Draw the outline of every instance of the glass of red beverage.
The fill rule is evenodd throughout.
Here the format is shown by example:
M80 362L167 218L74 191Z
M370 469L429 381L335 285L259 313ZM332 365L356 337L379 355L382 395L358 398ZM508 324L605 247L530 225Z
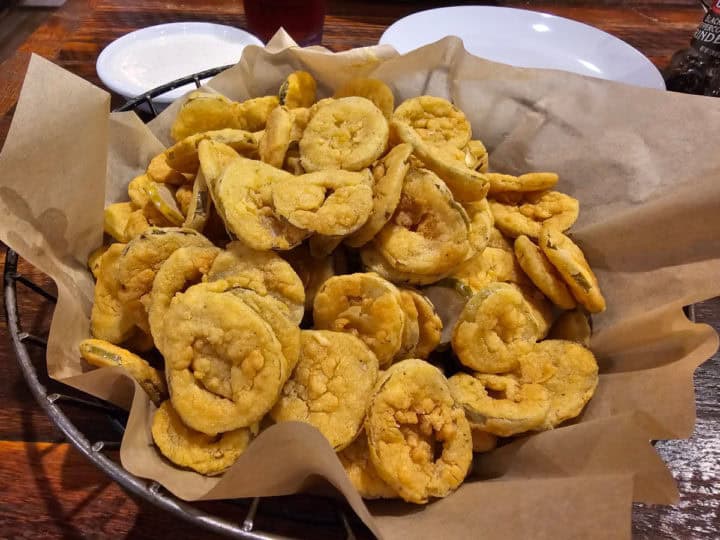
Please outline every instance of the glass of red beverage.
M244 0L244 9L249 31L256 35L266 43L281 26L285 29L299 45L303 46L319 44L321 42L326 6L326 0Z

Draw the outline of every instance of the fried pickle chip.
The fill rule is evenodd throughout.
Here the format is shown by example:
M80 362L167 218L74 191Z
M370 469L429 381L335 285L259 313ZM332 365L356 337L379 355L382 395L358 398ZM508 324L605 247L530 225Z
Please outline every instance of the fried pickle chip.
M127 302L139 299L146 294L150 292L156 273L162 264L176 249L186 246L212 247L211 243L203 236L192 229L174 228L151 228L127 244L118 262L118 278L120 282L119 298Z
M514 254L513 241L514 240L506 238L503 234L494 224L490 232L488 243L488 247L491 247L503 250Z
M358 171L369 166L382 155L387 146L389 130L387 121L380 110L369 100L359 97L348 97L331 101L318 109L310 119L299 143L302 165L306 171L316 171L326 169L343 169L353 171Z
M310 119L310 108L295 108L289 110L292 125L291 123L290 139L291 143L299 158L299 152L296 144L293 144L299 142Z
M546 224L542 228L539 241L540 247L547 258L557 270L569 287L572 294L579 303L592 313L596 313L604 311L606 307L606 302L599 288L599 284L582 251L571 239L551 226Z
M174 226L178 226L182 224L185 218L179 207L175 197L178 190L172 189L165 184L157 183L152 181L147 184L145 189L151 202L142 209L147 210L152 205L163 218L170 224Z
M498 436L510 436L540 428L545 422L549 412L551 403L550 393L540 384L519 384L515 378L509 376L487 375L478 373L473 376L463 373L459 373L451 377L448 381L455 398L463 407L468 420L483 430Z
M485 373L502 373L510 371L517 366L516 344L531 345L538 333L537 324L530 309L521 292L511 285L503 283L493 283L480 291L468 302L461 313L452 337L452 347L462 364L474 370Z
M258 140L253 133L238 129L222 129L193 134L183 139L165 151L167 163L172 168L183 173L196 174L200 165L198 153L200 143L204 140L211 140L228 146L241 155L249 157L255 157L258 151Z
M393 120L406 124L413 128L423 140L435 145L448 144L462 149L471 140L471 127L464 113L448 101L442 98L433 96L420 96L406 100L398 106L393 115Z
M212 475L220 473L231 466L245 450L251 438L251 429L243 428L223 433L217 437L198 432L186 426L173 408L170 401L164 401L154 413L151 430L154 441L161 453L172 462L179 466L188 468L205 475Z
M119 242L126 243L129 239L126 235L126 227L131 214L135 209L133 203L129 202L121 202L108 205L104 210L103 228L104 232Z
M150 333L147 311L149 296L156 273L162 264L176 249L186 246L212 247L211 242L206 238L192 229L172 228L149 228L140 235L131 240L124 249L118 262L117 275L120 284L117 297L133 315L135 319L135 323L148 333Z
M522 294L529 308L537 326L536 340L544 339L547 335L554 321L554 315L553 306L539 290L530 284L520 284L512 283Z
M421 504L427 503L430 497L445 497L462 483L469 470L472 459L472 444L469 426L461 406L455 402L447 381L439 369L422 360L408 359L393 365L382 375L370 403L365 424L371 460L381 478L406 501Z
M357 273L331 277L325 282L316 295L313 310L315 328L350 333L361 339L377 357L380 367L390 364L402 347L403 331L405 316L401 306L400 293L394 285L373 273Z
M554 323L551 328L548 335L549 339L572 341L580 344L586 347L590 347L590 340L592 331L589 317L584 312L579 309L565 312L560 315Z
M259 140L258 153L261 160L277 168L282 168L284 163L286 154L291 142L293 123L292 117L287 108L282 106L279 106L271 112L268 118L266 128L263 137Z
M414 358L413 353L418 343L420 338L419 315L413 298L408 291L404 289L400 289L400 304L405 316L401 349L397 354L395 360L410 358Z
M547 429L558 425L565 421L578 416L593 394L598 382L598 365L593 353L588 349L577 343L561 340L547 340L534 344L529 352L519 356L519 368L517 372L522 382L542 384L550 393L550 409L543 428Z
M216 229L224 229L230 239L236 239L235 235L229 228L219 209L219 198L217 192L217 186L220 178L231 163L236 160L239 156L233 149L224 144L209 140L204 140L199 144L198 151L198 155L200 162L199 175L201 172L207 186L211 201L210 211L206 224L208 231Z
M213 188L215 193L215 206L230 231L240 240L250 247L257 250L267 250L272 249L287 250L299 244L310 233L291 224L274 213L272 205L273 185L294 178L291 174L262 162L241 157L238 157L229 163Z
M475 170L482 173L487 173L489 164L489 158L485 145L479 140L471 140L465 147L465 162L468 168Z
M151 199L140 211L149 225L157 227L172 227L176 226L175 222L167 218L158 208L152 199L156 196L155 200L164 204L164 201L159 200L160 194L153 195L149 189L148 194ZM152 182L151 185L160 186L166 186L167 190L163 192L163 196L174 206L176 211L180 212L175 202L173 194L176 188L174 187L168 187L164 184Z
M214 189L221 176L229 165L239 157L239 154L230 147L222 143L207 139L202 139L198 146L198 157L201 171L214 199L215 199Z
M151 227L142 209L138 209L131 213L126 224L125 234L126 238L132 239L143 233Z
M398 498L398 494L380 477L370 458L367 437L363 430L350 445L337 454L351 482L364 499L377 499Z
M235 114L239 124L237 129L241 129L252 132L258 132L266 127L267 120L271 112L280 104L277 96L261 96L263 97L252 98L239 103L234 104Z
M148 176L147 174L141 174L129 182L128 187L128 193L130 200L137 208L141 208L150 202L149 196L147 193L147 187L152 180Z
M110 245L100 258L98 264L90 324L90 332L96 338L117 344L126 340L134 332L135 321L133 311L129 309L126 304L119 299L120 282L118 278L118 263L127 244L115 243Z
M475 251L479 253L483 251L489 244L491 232L494 225L494 219L488 203L486 199L482 199L478 201L466 203L463 206L467 213L470 220L470 226L468 238L470 244Z
M302 320L304 312L305 294L302 281L290 264L274 252L253 250L239 242L231 242L226 247L213 262L206 278L209 282L223 280L233 287L242 287L251 289L263 296L270 296L281 302L281 308L287 317L296 325Z
M164 351L167 381L173 406L184 423L192 429L211 435L249 426L257 422L273 407L288 376L288 368L281 346L270 325L240 298L225 291L227 282L197 284L174 297L164 319Z
M97 367L121 367L136 380L154 403L158 405L168 397L167 389L163 375L142 358L123 348L117 346L107 341L99 339L86 339L79 344L80 355L90 364Z
M491 247L487 247L463 263L452 272L451 277L464 283L476 292L495 282L528 283L527 278L518 263L513 252Z
M404 272L438 275L448 271L465 260L470 248L468 240L468 218L463 208L455 202L450 192L442 181L430 171L423 169L411 169L405 178L400 201L393 216L377 235L374 241L376 247L393 267Z
M378 375L378 365L376 357L361 340L349 334L320 330L306 330L301 332L301 350L300 359L293 374L284 386L279 400L270 413L276 421L299 421L306 422L318 428L336 451L342 450L354 440L361 428L365 417L365 411Z
M392 90L381 80L370 78L353 78L336 90L333 97L337 99L352 96L362 97L369 100L382 112L386 119L390 120L394 110L394 96Z
M360 254L364 268L368 271L376 273L383 278L396 284L424 286L432 284L445 278L450 272L439 274L432 274L424 275L401 271L393 267L390 263L376 248L373 244L368 243L361 249Z
M541 172L533 172L515 176L506 174L494 173L485 173L490 185L489 190L489 194L493 195L498 193L511 192L534 192L547 190L555 186L559 179L557 173Z
M308 112L308 121L323 107L336 101L334 98L324 98L317 101L311 106L309 107Z
M298 176L292 176L275 183L272 188L272 200L276 213L298 228L318 233L325 236L344 236L357 230L367 221L373 206L372 178L368 170L357 172L330 169Z
M466 166L465 159L465 154L454 146L447 144L440 146L431 144L422 139L421 135L409 125L394 119L391 123L393 131L401 141L412 145L414 154L425 166L439 176L448 186L456 200L465 202L479 200L486 196L490 185L484 175Z
M495 199L490 199L489 204L495 220L495 225L500 229L502 233L513 238L522 235L537 239L540 235L541 228L545 225L563 231L571 227L578 217L579 209L579 202L568 195L554 191L519 193L522 196L500 197L504 194L498 194Z
M178 113L171 129L171 136L175 141L179 141L187 137L198 133L227 128L243 129L242 122L235 116L235 103L224 96L201 91L191 93L183 104Z
M409 169L409 159L413 148L405 143L396 146L385 156L373 165L372 172L374 180L372 206L372 210L370 216L360 229L356 231L346 239L345 243L352 247L360 247L371 241L390 219L398 205L402 191L403 182Z
M475 453L485 453L494 450L497 446L498 437L483 430L479 425L469 421L471 432L473 451Z
M150 162L146 171L146 174L150 180L161 183L165 183L175 185L181 185L187 182L187 179L181 172L174 169L168 164L167 154L163 152L154 157Z
M100 265L102 257L109 247L109 245L102 245L91 252L88 258L87 264L88 268L92 273L95 280L97 280L99 276L100 272Z
M175 295L184 290L190 285L201 281L202 277L208 273L213 262L221 250L213 246L187 246L180 247L170 254L160 265L155 275L149 297L148 306L148 318L150 331L158 350L163 351L164 347L165 336L163 332L165 315Z
M310 73L303 71L295 71L289 75L281 85L278 93L279 103L289 109L310 107L316 101L316 89L317 83Z
M525 235L521 235L514 241L514 250L519 265L530 279L554 304L563 309L574 309L575 301L562 278L538 246Z
M439 345L443 327L442 322L435 309L434 305L427 297L412 289L402 289L401 294L409 296L412 300L415 306L417 312L418 328L419 332L418 341L414 348L411 352L414 358L426 359L433 350Z
M184 218L186 218L188 213L189 208L193 198L193 185L187 185L179 186L175 192L175 200L180 211Z
M237 296L265 320L269 324L280 344L286 362L288 374L292 372L298 362L300 351L300 330L299 325L287 317L287 306L269 294L264 296L251 289L242 287L230 287L226 291Z

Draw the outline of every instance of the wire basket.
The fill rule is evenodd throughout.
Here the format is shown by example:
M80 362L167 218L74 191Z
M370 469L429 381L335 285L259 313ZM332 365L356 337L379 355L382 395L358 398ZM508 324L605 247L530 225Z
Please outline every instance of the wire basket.
M118 449L127 419L127 412L114 406L91 397L79 397L62 393L49 393L40 381L28 347L46 348L46 338L23 331L20 324L17 297L17 284L24 286L42 301L54 304L57 298L50 292L18 272L18 254L8 248L4 267L4 297L7 323L18 362L24 377L34 397L53 423L76 449L101 470L129 492L178 517L209 531L233 538L252 540L288 538L283 535L268 531L256 526L259 521L271 525L275 519L281 519L288 523L297 523L297 529L293 528L293 538L305 528L321 526L325 537L354 539L353 526L363 537L372 535L356 517L347 504L332 498L310 495L231 501L240 510L244 510L244 517L241 521L228 519L206 509L209 504L198 505L184 502L165 490L157 482L144 480L131 474L104 452ZM193 83L199 88L202 81L214 76L232 66L228 65L200 72L168 83L124 103L116 111L135 111L147 120L157 116L159 109L153 100L159 96L182 86ZM62 405L84 408L96 412L100 421L107 422L117 435L117 440L90 440L75 425L63 410ZM685 307L686 315L694 322L695 311L693 305Z
M46 348L47 344L45 337L24 331L21 327L17 292L19 284L38 297L39 301L54 305L57 299L55 295L18 272L18 254L8 248L4 268L4 299L7 323L19 366L32 394L52 422L75 448L96 466L127 491L180 518L207 530L227 537L251 540L288 538L269 529L274 529L273 524L282 520L284 531L290 529L294 538L305 529L322 526L323 536L355 538L350 518L356 530L366 532L361 536L371 536L359 521L346 503L332 498L308 494L286 497L244 499L229 501L235 505L231 514L245 516L239 520L222 517L212 510L213 504L195 504L184 502L162 488L159 483L135 477L105 452L118 449L127 420L127 412L112 405L89 396L80 397L64 393L49 393L40 380L38 371L31 359L30 347ZM167 83L124 103L116 111L136 111L146 120L156 117L160 109L153 99L175 89L193 82L199 89L202 81L214 76L232 66L227 65L207 70ZM62 406L83 408L97 415L99 422L106 422L117 437L113 440L91 440L72 422Z

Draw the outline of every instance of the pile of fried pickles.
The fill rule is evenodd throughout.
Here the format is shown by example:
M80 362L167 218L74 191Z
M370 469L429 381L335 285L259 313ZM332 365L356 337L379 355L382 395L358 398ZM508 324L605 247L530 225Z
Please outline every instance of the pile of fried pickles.
M589 347L591 314L605 310L605 300L582 251L566 233L578 217L579 201L554 189L560 178L552 172L531 172L517 176L489 171L488 154L463 112L443 98L425 95L408 99L395 108L393 90L377 79L352 79L329 98L317 100L317 83L308 72L290 73L276 95L236 102L207 90L192 93L179 110L171 131L175 144L150 160L146 172L128 182L128 200L105 208L104 229L111 240L92 254L88 264L96 279L90 338L79 344L81 356L93 366L120 366L135 378L156 405L151 433L158 450L174 465L206 475L218 475L232 465L261 430L281 421L301 421L316 427L333 447L356 488L365 498L400 498L418 505L449 494L465 480L475 453L488 452L511 437L553 428L579 415L597 388L599 366Z

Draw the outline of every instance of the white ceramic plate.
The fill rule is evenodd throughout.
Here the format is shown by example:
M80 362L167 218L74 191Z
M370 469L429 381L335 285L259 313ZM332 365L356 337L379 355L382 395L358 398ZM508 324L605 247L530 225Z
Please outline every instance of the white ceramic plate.
M558 16L512 8L485 6L460 6L434 9L415 13L397 21L386 30L379 43L392 45L402 54L450 35L459 36L470 53L490 60L522 67L558 69L650 88L666 89L659 71L644 55L620 39L591 26Z
M99 55L96 66L99 77L108 88L128 98L134 97L158 86L203 70L235 63L239 60L245 45L264 45L255 36L237 28L210 23L190 22L157 25L132 32L109 44ZM194 83L171 91L156 100L161 103L171 102L193 88Z

